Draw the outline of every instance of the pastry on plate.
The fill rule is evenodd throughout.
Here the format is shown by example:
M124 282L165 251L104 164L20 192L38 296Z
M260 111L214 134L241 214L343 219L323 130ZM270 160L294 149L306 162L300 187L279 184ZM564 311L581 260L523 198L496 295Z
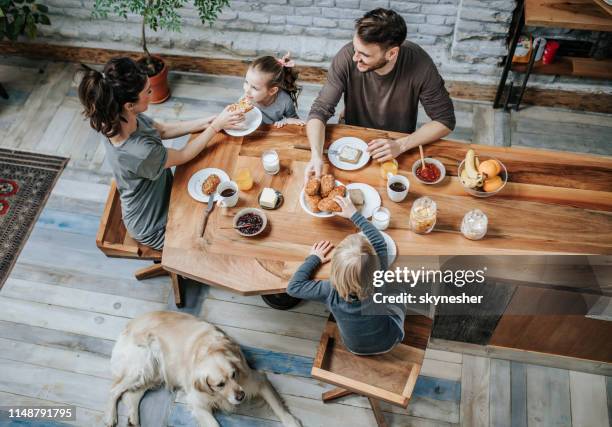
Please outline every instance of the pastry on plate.
M328 174L321 177L321 186L320 193L323 198L327 197L332 190L334 189L335 185L335 178L332 174Z
M332 198L336 196L345 197L346 193L346 187L342 186L337 186L339 187L335 187L332 191L330 191L327 197L330 198Z
M357 164L363 153L363 151L345 144L342 148L339 154L339 158L341 161L353 164Z
M319 202L321 201L321 197L318 195L306 195L306 201L309 208L313 213L317 213L320 211L318 207Z
M306 194L311 196L316 195L319 193L321 183L320 179L313 177L311 178L310 178L306 185L305 190Z
M204 182L202 186L202 190L205 195L209 195L214 193L216 190L220 182L220 180L219 176L215 174L210 174Z
M342 210L338 203L334 201L333 197L328 197L323 199L318 203L318 207L320 211L329 212L341 212Z

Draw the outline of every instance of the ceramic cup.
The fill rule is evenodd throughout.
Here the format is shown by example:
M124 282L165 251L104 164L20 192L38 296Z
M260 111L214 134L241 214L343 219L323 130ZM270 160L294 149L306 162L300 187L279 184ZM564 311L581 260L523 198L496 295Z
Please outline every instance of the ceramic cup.
M403 201L406 197L408 193L409 189L409 180L405 176L399 175L390 175L387 184L387 192L388 196L391 200L395 202L399 202ZM394 183L398 183L402 184L405 188L405 190L400 192L392 190L391 187Z
M239 189L237 184L233 180L228 182L223 182L218 185L217 189L217 193L220 195L219 206L224 207L233 207L237 204L239 197ZM230 196L226 197L221 194L226 190L233 190L234 194Z

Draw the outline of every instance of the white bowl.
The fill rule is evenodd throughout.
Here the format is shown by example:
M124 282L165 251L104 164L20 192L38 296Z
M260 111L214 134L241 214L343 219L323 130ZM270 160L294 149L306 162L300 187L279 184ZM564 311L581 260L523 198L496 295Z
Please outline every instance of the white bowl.
M250 213L254 213L262 218L262 226L260 230L253 234L247 234L243 232L239 229L235 229L241 236L248 237L252 237L257 235L261 233L266 228L267 224L267 217L265 213L261 210L256 208L244 208L236 213L233 219L233 226L236 227L239 218L246 214Z
M419 159L413 164L412 169L412 173L416 180L424 184L428 185L432 185L437 184L445 178L446 172L445 166L439 160L432 158L427 157L424 159L426 164L432 164L436 166L440 171L440 176L437 181L432 182L428 182L423 180L419 178L416 172L418 168L421 164L421 159Z
M502 178L503 182L502 186L497 189L497 190L490 192L481 191L467 187L461 184L465 191L472 195L476 197L484 198L492 196L496 194L502 190L505 186L507 182L508 178L508 173L506 168L504 164L500 161L496 159L492 158L488 158L479 160L482 162L486 160L493 159L497 161L501 166L501 171L499 175ZM457 176L460 177L462 171L466 160L462 160L459 165L457 172ZM462 182L459 180L460 184Z

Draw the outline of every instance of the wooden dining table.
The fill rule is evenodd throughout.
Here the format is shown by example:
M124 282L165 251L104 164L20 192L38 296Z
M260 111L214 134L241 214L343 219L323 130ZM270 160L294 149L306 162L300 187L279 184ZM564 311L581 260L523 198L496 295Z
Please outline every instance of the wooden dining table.
M440 160L446 167L446 177L440 184L426 185L417 181L410 170L419 156L417 149L398 156L399 173L408 177L410 184L408 197L400 203L391 202L386 193L386 181L381 178L379 162L372 161L360 170L350 171L336 169L326 161L324 168L345 185L353 182L369 184L379 192L383 206L391 211L391 220L387 232L396 243L398 255L597 254L612 254L612 157L522 148L478 145L449 140L440 140L425 146L425 155ZM288 280L309 252L312 245L319 240L329 240L336 244L349 234L358 231L351 222L341 217L317 218L304 211L299 200L304 182L304 171L310 158L310 151L295 147L309 146L304 126L288 126L278 129L264 125L248 136L232 137L223 133L217 135L200 155L187 164L177 167L172 191L162 264L164 268L195 280L247 295L279 293L285 291ZM188 181L195 172L208 167L221 168L233 177L239 168L249 168L255 184L252 189L240 192L238 204L232 208L215 207L208 220L203 239L197 232L207 205L192 198L187 191ZM481 158L496 157L508 168L509 182L498 194L488 198L473 197L466 192L457 178L457 167L469 148L473 148ZM233 227L233 216L244 207L258 207L258 196L265 186L282 192L284 202L277 210L265 210L269 222L263 233L254 237L242 237ZM422 236L409 230L409 211L414 200L425 195L431 197L438 206L436 226L431 233ZM341 137L352 136L367 141L377 138L398 138L403 134L345 125L328 125L325 146ZM460 223L465 213L477 207L488 216L488 233L482 241L467 240L460 232ZM277 175L266 175L261 162L262 152L275 149L280 157L281 169ZM317 272L317 277L329 277L329 263Z

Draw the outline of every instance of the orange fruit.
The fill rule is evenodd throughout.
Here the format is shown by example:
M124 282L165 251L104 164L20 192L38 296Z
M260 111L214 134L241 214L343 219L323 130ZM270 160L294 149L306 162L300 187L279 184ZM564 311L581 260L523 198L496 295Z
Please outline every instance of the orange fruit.
M478 170L481 174L482 173L486 174L488 178L496 177L501 171L501 167L497 161L493 159L489 159L480 163Z
M497 190L503 185L503 181L501 177L499 176L494 176L494 177L486 179L484 182L483 189L486 192L492 192Z

